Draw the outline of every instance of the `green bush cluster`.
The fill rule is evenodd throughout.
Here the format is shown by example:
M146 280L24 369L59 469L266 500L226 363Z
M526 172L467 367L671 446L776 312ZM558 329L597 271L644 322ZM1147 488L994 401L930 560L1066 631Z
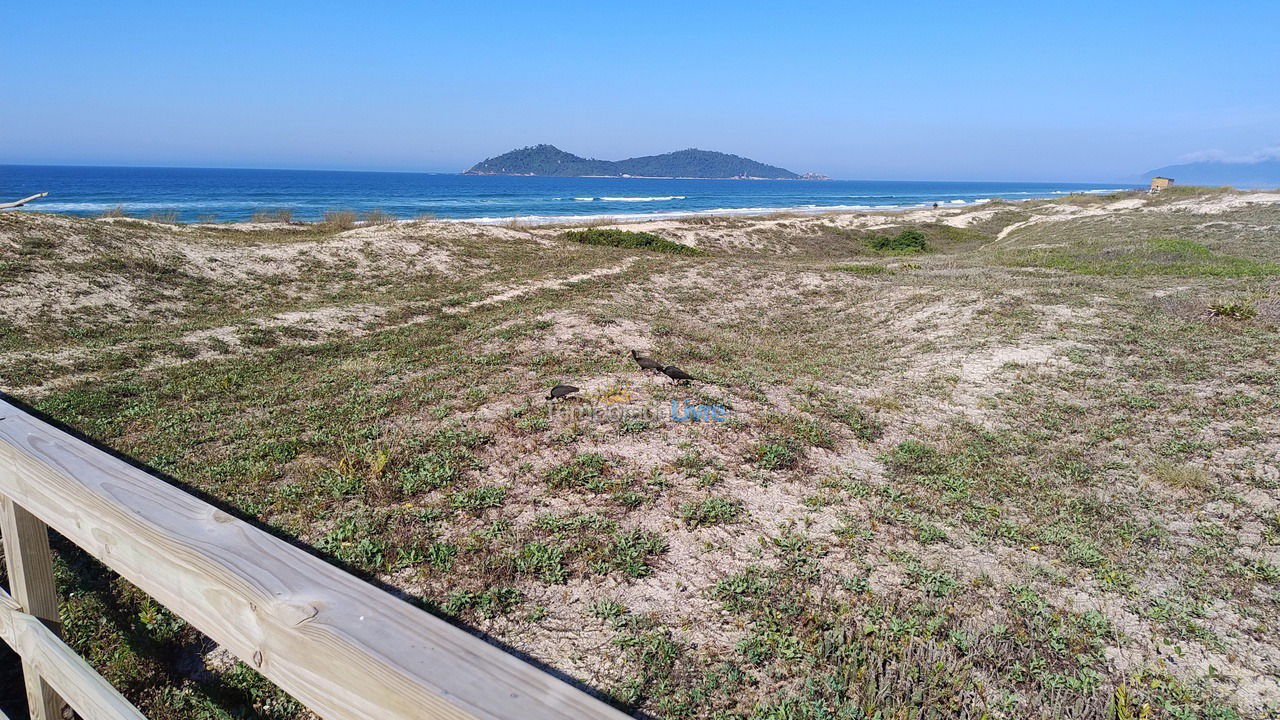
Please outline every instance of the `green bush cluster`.
M584 244L606 246L628 249L640 249L682 255L703 255L702 251L694 247L666 240L652 233L631 231L609 228L592 228L565 232L563 238Z
M874 236L869 241L869 245L873 250L889 252L916 253L924 252L928 249L927 237L921 230L909 228L894 236Z
M1247 320L1255 318L1258 312L1255 306L1247 302L1238 302L1224 301L1210 304L1209 309L1211 315L1215 317L1222 317L1237 320Z

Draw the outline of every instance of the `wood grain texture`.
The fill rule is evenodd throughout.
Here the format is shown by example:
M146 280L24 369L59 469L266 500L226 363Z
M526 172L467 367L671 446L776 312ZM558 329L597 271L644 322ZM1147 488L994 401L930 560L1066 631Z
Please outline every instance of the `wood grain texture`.
M146 720L144 716L38 618L22 611L20 603L0 590L0 638L6 642L23 658L24 664L34 667L42 678L86 720Z
M211 637L324 718L481 718L530 720L624 718L628 716L555 677L324 562L0 401L0 491Z
M3 538L10 588L13 598L26 613L40 619L56 637L61 628L47 525L7 497L0 497L0 534ZM48 683L43 681L37 668L23 657L23 675L31 720L62 720L64 703Z

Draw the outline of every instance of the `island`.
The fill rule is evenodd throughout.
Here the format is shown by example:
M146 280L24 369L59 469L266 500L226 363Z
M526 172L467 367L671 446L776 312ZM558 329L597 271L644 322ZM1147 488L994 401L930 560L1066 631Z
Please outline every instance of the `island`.
M514 150L478 163L463 173L467 175L501 175L575 177L631 177L721 179L802 179L801 175L779 167L769 165L735 155L718 152L692 149L614 161L582 158L547 143Z

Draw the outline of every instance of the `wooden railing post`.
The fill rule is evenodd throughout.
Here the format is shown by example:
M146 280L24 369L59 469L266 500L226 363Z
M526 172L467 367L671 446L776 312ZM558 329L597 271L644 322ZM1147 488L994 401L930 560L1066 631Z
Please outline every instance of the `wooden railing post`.
M19 546L10 555L15 598L7 603L0 596L0 640L10 640L59 694L94 720L145 720L116 693L104 692L98 677L46 628L40 619L56 620L47 530L55 530L251 666L322 718L352 720L624 720L628 716L566 682L218 508L20 410L0 397L0 494L11 499L4 524L5 543ZM31 559L37 546L44 551L39 562ZM33 583L34 572L44 572L43 583ZM33 585L45 593L37 603ZM5 615L14 629L5 634ZM40 720L58 717L46 710Z
M11 595L22 607L25 612L38 618L55 633L60 635L61 628L47 525L7 497L0 497L0 530L2 534ZM24 661L23 671L31 720L63 720L67 705L40 676L34 666Z

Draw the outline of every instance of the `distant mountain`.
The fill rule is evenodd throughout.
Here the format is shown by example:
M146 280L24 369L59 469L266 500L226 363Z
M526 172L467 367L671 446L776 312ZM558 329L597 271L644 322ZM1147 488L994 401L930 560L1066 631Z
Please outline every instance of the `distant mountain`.
M1179 185L1195 185L1214 186L1229 185L1237 187L1280 187L1280 160L1263 160L1254 162L1201 161L1167 166L1150 171L1141 176L1144 181L1149 181L1152 177L1159 176L1171 178Z
M615 161L582 158L549 145L543 144L514 150L478 163L463 173L473 175L523 175L569 177L575 176L717 178L800 179L799 175L788 170L731 154L693 149Z

